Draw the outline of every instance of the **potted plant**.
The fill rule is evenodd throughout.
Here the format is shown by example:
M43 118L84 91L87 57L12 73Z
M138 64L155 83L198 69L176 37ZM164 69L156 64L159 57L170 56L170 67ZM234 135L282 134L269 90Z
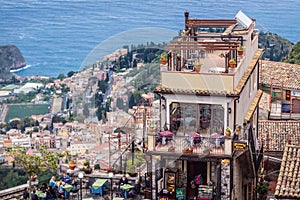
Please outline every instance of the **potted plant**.
M202 63L201 63L197 61L194 63L194 66L195 72L199 73L202 65L204 64Z
M31 181L35 182L37 179L37 175L35 174L31 176Z
M232 132L230 128L228 126L225 131L225 135L228 137L232 136L231 135L231 131Z
M163 52L160 56L160 61L162 65L166 65L168 56L169 55L165 52Z
M74 160L70 160L68 164L69 164L69 169L74 170L76 166L76 162Z
M258 183L256 189L256 190L259 195L259 199L265 199L268 192L269 183L266 181L262 181Z
M154 130L154 125L152 124L150 124L148 128L149 132L153 132Z
M241 56L242 56L245 48L246 47L242 45L241 46L240 45L238 49L237 52L238 50L238 55Z
M90 166L90 162L88 161L87 160L84 164L83 171L87 174L91 174L92 172L92 168Z
M168 148L168 152L175 152L176 147L172 146Z
M186 154L192 154L193 152L193 147L188 147L184 149L183 148L183 153Z
M100 170L101 169L100 164L98 164L98 163L94 165L94 170Z
M233 58L229 60L229 67L232 68L236 68L236 60Z

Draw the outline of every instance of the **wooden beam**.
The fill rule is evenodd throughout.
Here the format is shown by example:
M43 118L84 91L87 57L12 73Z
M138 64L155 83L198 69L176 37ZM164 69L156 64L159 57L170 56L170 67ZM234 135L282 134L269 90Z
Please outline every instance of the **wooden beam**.
M211 19L188 19L186 23L186 26L189 27L222 27L227 27L237 23L237 21L232 19L221 19L215 20Z

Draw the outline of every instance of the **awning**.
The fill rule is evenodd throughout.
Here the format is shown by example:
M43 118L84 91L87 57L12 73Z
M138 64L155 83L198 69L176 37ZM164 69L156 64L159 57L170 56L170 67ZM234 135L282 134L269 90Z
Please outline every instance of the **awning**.
M158 135L167 137L171 137L175 134L173 133L172 132L167 130L167 131L158 132Z

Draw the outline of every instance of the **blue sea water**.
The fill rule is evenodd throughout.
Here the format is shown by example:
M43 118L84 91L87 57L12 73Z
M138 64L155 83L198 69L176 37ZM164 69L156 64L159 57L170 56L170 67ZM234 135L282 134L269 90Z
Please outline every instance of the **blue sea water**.
M203 18L226 18L233 19L236 13L241 10L250 17L256 19L256 24L258 29L275 33L295 43L300 40L300 19L299 15L300 5L300 0L284 0L280 1L274 0L200 0L155 0L151 1L141 0L103 0L99 1L91 0L0 0L0 45L15 44L21 51L29 67L16 73L22 76L35 75L40 75L56 77L60 73L66 73L71 70L75 71L86 65L101 59L105 55L124 45L143 43L149 41L158 42L169 41L178 31L184 27L184 19L183 14L186 9L190 12L190 17Z

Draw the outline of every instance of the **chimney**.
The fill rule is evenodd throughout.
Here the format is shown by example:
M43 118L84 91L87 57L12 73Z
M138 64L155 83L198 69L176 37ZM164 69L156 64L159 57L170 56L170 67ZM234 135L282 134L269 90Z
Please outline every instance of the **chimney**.
M188 30L187 23L189 16L189 12L187 11L184 12L185 20L185 30L187 31Z

